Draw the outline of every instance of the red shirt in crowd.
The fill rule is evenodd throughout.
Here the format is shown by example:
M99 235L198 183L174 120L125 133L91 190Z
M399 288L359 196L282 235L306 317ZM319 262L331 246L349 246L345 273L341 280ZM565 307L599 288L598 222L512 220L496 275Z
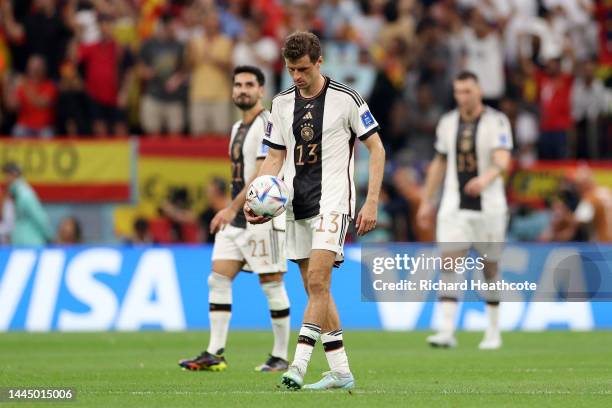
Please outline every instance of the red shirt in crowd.
M91 44L81 44L78 51L79 61L85 65L85 85L87 93L94 101L107 106L116 106L119 87L119 72L118 68L120 47L113 41L104 41Z
M598 23L599 33L599 49L600 63L603 65L612 66L612 1L608 0L600 1L596 8L596 15Z
M562 74L551 76L542 72L537 72L536 78L539 94L540 120L540 127L542 131L556 131L567 130L572 126L573 122L571 112L571 94L573 79L572 75Z
M36 83L26 80L16 88L16 95L19 105L17 124L19 125L38 130L47 127L53 126L55 113L54 107L57 99L57 90L54 84L50 79L39 83ZM48 103L44 107L38 106L35 102L35 97L47 99Z

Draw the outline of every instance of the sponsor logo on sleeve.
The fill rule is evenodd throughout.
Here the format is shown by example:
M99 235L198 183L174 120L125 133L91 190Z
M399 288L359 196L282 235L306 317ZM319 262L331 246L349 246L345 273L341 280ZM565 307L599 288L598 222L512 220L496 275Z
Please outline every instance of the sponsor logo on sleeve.
M510 147L510 140L508 134L503 133L500 137L500 145L503 147Z
M362 124L366 129L372 126L375 122L373 117L369 110L367 110L360 116Z
M270 138L273 125L272 122L268 122L265 131L265 136L266 138Z

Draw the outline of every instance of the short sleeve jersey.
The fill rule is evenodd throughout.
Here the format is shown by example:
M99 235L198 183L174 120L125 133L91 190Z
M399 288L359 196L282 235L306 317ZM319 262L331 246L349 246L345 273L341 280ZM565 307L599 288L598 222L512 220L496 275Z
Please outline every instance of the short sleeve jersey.
M326 77L324 87L318 95L310 98L303 98L296 87L292 87L279 94L273 99L271 119L268 123L263 143L271 148L287 151L284 169L284 176L291 198L287 213L288 219L307 219L323 213L336 212L353 216L355 211L354 160L354 143L357 138L363 141L378 131L379 126L361 95L349 87Z

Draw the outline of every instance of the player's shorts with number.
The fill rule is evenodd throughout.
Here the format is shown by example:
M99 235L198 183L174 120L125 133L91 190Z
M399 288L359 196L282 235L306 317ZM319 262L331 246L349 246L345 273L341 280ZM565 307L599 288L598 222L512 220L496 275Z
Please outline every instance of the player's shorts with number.
M246 262L242 269L246 271L251 271L257 274L269 273L286 272L287 268L285 252L285 223L284 214L266 223L257 225L247 224L246 229L228 225L216 235L213 249L212 260L234 260Z
M332 213L321 214L307 219L299 220L287 220L287 226L286 230L287 238L287 259L294 260L306 259L310 257L311 250L316 249L328 250L336 253L336 264L344 261L343 245L351 218L346 214L332 212Z
M436 229L436 238L441 250L447 252L466 250L472 247L482 256L486 255L487 260L494 261L499 261L503 247L503 243L505 239L507 223L508 219L506 213L488 213L480 211L464 210L460 210L451 212L438 214Z

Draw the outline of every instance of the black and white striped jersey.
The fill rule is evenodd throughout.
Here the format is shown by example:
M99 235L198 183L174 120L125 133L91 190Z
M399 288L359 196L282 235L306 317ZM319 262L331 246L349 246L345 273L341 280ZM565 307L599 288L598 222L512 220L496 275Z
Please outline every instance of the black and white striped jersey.
M442 198L439 210L440 214L451 214L459 210L467 210L480 211L487 213L506 213L507 207L503 178L498 177L477 197L473 197L466 194L464 189L469 180L486 172L493 164L493 152L498 149L513 150L512 132L509 120L505 114L487 106L478 119L472 122L464 122L456 109L446 114L440 119L436 132L435 150L448 158Z
M303 98L296 87L292 87L280 93L273 99L271 118L268 124L263 143L274 149L288 150L283 170L285 181L290 191L291 198L287 213L288 219L306 219L323 213L336 212L354 217L355 209L354 162L354 145L356 137L363 141L378 131L379 126L362 97L356 91L345 85L326 77L324 86L319 94L311 98Z
M232 187L231 196L233 200L245 186L246 181L250 179L255 173L256 167L256 160L260 158L265 158L265 152L262 148L262 142L270 114L267 110L262 110L251 123L243 123L242 120L236 122L232 127L229 148L229 152L232 169ZM235 219L233 220L232 225L242 228L246 228L246 220L242 211L239 211Z

